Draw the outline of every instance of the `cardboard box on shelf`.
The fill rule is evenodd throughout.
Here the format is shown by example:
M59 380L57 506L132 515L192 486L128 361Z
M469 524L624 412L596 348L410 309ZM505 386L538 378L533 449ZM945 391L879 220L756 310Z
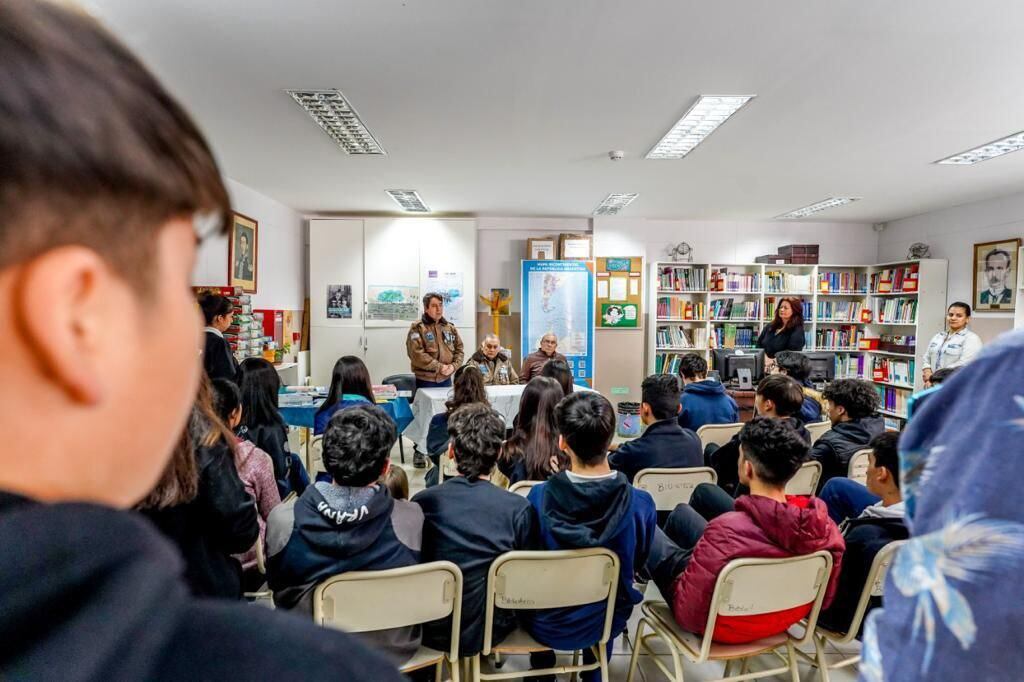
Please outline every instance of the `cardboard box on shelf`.
M550 237L530 238L527 241L527 248L528 260L554 260L558 258L558 240L556 236L548 236Z
M559 237L559 258L563 260L592 260L592 235L563 233Z

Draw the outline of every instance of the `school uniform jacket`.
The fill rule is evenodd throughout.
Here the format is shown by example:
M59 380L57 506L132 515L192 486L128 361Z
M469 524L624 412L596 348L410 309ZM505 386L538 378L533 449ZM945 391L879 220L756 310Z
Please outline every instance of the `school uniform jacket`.
M205 342L203 354L203 364L207 374L211 380L219 378L227 379L238 383L239 365L231 350L229 345L220 332L208 327L205 334Z
M425 315L421 319L411 325L407 337L407 352L413 372L418 380L430 382L441 382L448 378L440 372L442 365L448 364L458 367L463 363L464 357L463 343L455 325L442 318L435 322Z

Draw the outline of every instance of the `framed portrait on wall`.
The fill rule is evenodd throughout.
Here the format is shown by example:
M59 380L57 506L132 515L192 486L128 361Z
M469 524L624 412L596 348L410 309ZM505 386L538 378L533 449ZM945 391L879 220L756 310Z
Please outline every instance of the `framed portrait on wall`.
M258 221L238 213L233 213L231 229L229 235L229 245L228 286L241 286L246 293L256 293L258 280Z
M1020 238L974 244L973 289L973 305L976 311L986 311L1013 312L1016 304L1015 294L1018 252L1021 242Z

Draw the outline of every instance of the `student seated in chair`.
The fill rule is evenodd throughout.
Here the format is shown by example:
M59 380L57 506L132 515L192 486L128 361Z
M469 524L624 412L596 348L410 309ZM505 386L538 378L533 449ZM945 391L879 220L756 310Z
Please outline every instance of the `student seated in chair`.
M680 427L676 418L681 409L679 378L670 374L653 374L642 382L642 398L640 417L646 428L641 436L618 446L612 446L613 452L608 459L610 467L625 474L631 484L639 470L653 467L666 468L703 467L703 455L699 439L693 431Z
M809 449L810 437L802 422L797 415L805 398L798 383L789 376L780 373L767 376L760 381L756 389L754 403L755 413L759 416L788 421L797 432L807 443ZM741 489L738 477L738 467L740 448L740 436L737 432L730 441L707 455L707 463L717 471L717 485L735 497L745 493L746 489ZM691 504L696 506L697 502L691 500Z
M824 604L830 604L835 593L844 545L843 539L822 502L815 498L786 496L785 484L797 473L805 457L807 445L789 422L760 417L746 424L741 431L739 470L740 482L749 487L751 493L735 500L733 509L708 522L688 505L680 503L670 516L663 532L659 529L646 566L681 627L693 633L704 633L716 579L730 560L741 558L780 558L804 555L824 550L832 554L834 563ZM806 615L812 607L808 605L793 609L749 616L718 616L713 639L722 643L746 643L783 632ZM732 500L719 489L709 485L731 505Z
M775 355L775 367L777 372L791 377L799 383L803 392L803 400L799 415L800 419L805 423L812 423L821 421L822 416L821 393L815 390L809 379L812 367L809 359L803 353L796 351L781 351Z
M909 533L904 521L904 506L899 483L898 433L886 432L871 440L866 486L846 478L838 477L831 479L822 490L820 498L828 506L830 515L840 526L846 545L836 598L832 605L821 613L819 623L825 627L840 632L847 632L875 556L886 545L894 541L907 539ZM871 597L869 609L880 605L880 598Z
M524 497L510 493L491 483L490 479L505 435L505 423L501 415L484 403L471 403L455 409L447 422L450 439L444 456L454 461L459 474L440 485L419 492L412 500L422 508L424 516L422 562L448 560L458 565L463 575L463 596L461 616L460 656L473 656L482 650L487 574L492 561L507 551L537 549L537 525L535 510ZM424 644L436 649L448 650L451 631L450 621L436 621L424 627ZM493 644L502 641L517 625L515 612L497 609L494 618Z
M328 578L346 572L390 569L419 564L423 517L420 507L408 501L394 500L379 480L390 467L389 453L397 438L396 426L380 407L368 405L357 405L338 412L328 424L323 437L323 464L334 481L310 485L293 505L280 505L271 513L266 531L268 580L277 607L312 614L312 596L317 585ZM391 656L397 664L403 663L419 648L421 628L414 626L361 634L360 637Z
M580 392L565 398L556 407L556 419L559 432L559 446L569 457L571 469L556 474L530 491L528 498L538 514L542 547L551 550L603 547L617 553L620 563L620 574L611 634L612 640L623 631L635 605L641 601L642 596L633 586L634 572L644 565L656 525L656 509L652 496L631 486L625 476L609 467L606 454L615 428L615 414L608 400L596 392ZM584 650L584 662L594 662L588 647L600 640L604 628L606 605L602 602L585 606L526 612L526 628L537 641L558 650ZM531 653L531 666L535 668L551 667L554 663L554 652ZM599 680L599 670L583 673L583 680ZM607 650L610 656L612 643L610 639Z
M681 400L681 409L678 419L679 425L695 432L702 426L709 424L728 424L737 422L739 413L736 401L727 393L724 385L719 380L707 378L708 368L706 360L698 354L690 353L682 357L680 364L680 371L684 384Z
M819 494L829 479L839 476L846 476L850 459L854 453L867 447L871 440L884 432L884 420L877 414L880 398L872 383L859 379L841 379L829 383L822 392L825 410L832 425L811 447L810 458L819 461L822 466L822 475L818 485Z

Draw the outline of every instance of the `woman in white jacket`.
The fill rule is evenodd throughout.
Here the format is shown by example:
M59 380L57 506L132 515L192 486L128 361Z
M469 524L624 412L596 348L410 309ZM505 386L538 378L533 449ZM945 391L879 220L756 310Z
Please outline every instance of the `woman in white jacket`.
M923 369L923 380L928 383L933 371L945 368L958 368L964 366L976 357L981 350L983 345L979 336L968 328L971 312L970 304L962 302L954 302L947 309L947 329L933 336L926 351Z

